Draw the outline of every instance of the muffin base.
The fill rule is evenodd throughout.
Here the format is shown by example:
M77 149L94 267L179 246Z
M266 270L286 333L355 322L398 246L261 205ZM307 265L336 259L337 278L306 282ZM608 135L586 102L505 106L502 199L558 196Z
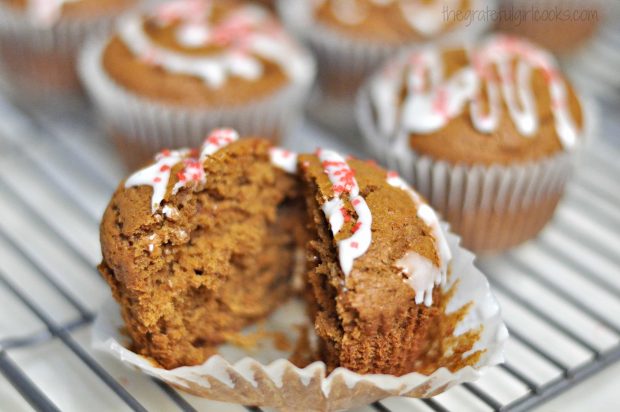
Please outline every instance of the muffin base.
M545 199L515 211L508 210L504 211L480 210L463 213L458 221L453 219L452 228L461 235L464 247L482 254L495 254L519 245L535 237L551 219L558 204L562 197L562 194L555 194ZM457 214L448 210L448 216Z

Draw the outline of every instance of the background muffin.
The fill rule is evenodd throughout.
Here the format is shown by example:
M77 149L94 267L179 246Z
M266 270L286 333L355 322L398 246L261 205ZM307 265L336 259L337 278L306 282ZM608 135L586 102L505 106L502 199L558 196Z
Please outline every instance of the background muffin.
M283 0L277 5L285 23L311 46L318 59L318 90L311 107L313 116L316 120L339 131L350 131L355 128L352 106L357 90L366 77L385 60L404 46L434 41L440 38L459 37L475 37L487 28L487 23L482 21L459 20L449 13L464 12L489 6L493 2L481 0L463 0L412 2L397 0L380 1L376 0Z
M584 118L581 105L573 89L562 77L552 56L547 52L523 40L505 36L493 36L473 48L425 48L406 53L385 66L369 83L358 99L359 120L367 142L389 165L402 171L445 217L462 237L464 245L478 251L499 251L520 243L536 234L550 218L561 196L571 168L571 154L583 136Z
M603 22L608 11L603 2L599 0L504 0L499 3L499 19L496 27L498 31L525 37L554 53L562 55L573 53L582 46L592 39Z
M285 34L271 13L257 5L235 1L216 0L212 2L197 0L181 0L162 4L143 14L134 13L123 18L116 33L106 42L95 42L84 51L81 67L82 77L109 130L122 152L132 154L127 160L135 163L144 160L160 149L177 145L196 145L209 130L222 125L233 126L243 132L256 133L278 139L299 111L313 77L314 67L311 57Z
M0 64L2 74L16 96L27 99L45 96L70 95L79 92L80 87L75 68L77 51L88 36L104 34L111 28L114 18L136 4L138 0L84 0L64 1L2 0L0 4Z

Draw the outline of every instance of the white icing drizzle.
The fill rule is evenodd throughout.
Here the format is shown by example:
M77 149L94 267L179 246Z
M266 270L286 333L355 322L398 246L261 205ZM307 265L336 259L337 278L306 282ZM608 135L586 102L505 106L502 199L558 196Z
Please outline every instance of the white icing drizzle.
M450 10L456 10L461 0L449 0L426 2L419 0L370 0L368 1L376 6L385 7L397 3L404 18L413 30L425 36L430 37L440 32L446 24L443 11L446 7ZM361 23L368 17L370 11L363 1L357 0L328 0L332 11L336 18L345 24L354 25ZM326 0L315 2L315 7L321 6Z
M151 203L152 212L155 213L159 209L161 201L163 200L167 189L172 167L184 159L188 154L190 150L184 149L176 151L165 150L157 154L155 158L155 163L135 173L128 178L125 183L126 188L145 185L153 187Z
M206 183L206 178L202 163L205 159L224 147L238 139L238 133L231 129L214 129L206 138L202 146L199 159L191 149L173 150L164 150L155 156L155 163L140 170L129 177L125 182L125 188L144 185L153 187L151 202L152 214L157 213L166 194L172 168L179 163L184 162L184 168L177 175L178 182L173 186L172 195L176 194L180 188L184 187L193 182L200 185ZM166 217L174 217L174 210L166 205L161 211Z
M295 153L286 149L275 147L270 149L269 154L271 163L275 166L291 174L297 174L297 161L298 155Z
M60 19L62 8L65 4L79 1L81 0L28 0L27 5L27 14L32 21L43 26L50 26L57 22Z
M131 14L122 19L119 29L119 35L133 54L140 57L145 63L163 68L168 72L193 76L200 78L210 87L219 88L226 82L229 76L235 76L251 81L259 79L263 73L263 65L257 56L275 63L294 81L307 78L311 74L306 60L298 48L266 10L254 5L244 4L233 11L220 22L214 25L210 23L212 0L178 0L158 6L150 17L161 26L176 24L176 40L181 47L196 48L211 45L222 46L222 51L214 54L200 55L185 53L164 48L152 41L145 31L142 17L137 14Z
M338 197L334 197L334 198L324 203L321 208L330 224L330 227L333 235L335 236L339 233L345 222L345 216L350 217L348 216L344 207L344 202Z
M406 136L410 133L431 133L443 127L453 118L460 115L468 103L472 123L477 130L483 133L490 133L497 130L502 111L502 97L512 120L520 134L525 137L532 137L539 129L538 113L532 89L531 75L533 68L541 69L545 77L551 98L551 111L554 118L556 131L565 149L571 149L576 143L579 133L568 107L566 85L559 73L554 58L548 53L525 41L508 36L497 35L490 38L477 49L469 51L470 64L446 79L440 50L428 48L416 52L398 67L391 65L374 80L369 91L377 111L379 131L386 136ZM486 88L489 109L487 113L482 113L480 99L483 84ZM407 94L399 110L399 99L404 77ZM513 59L518 59L515 74L512 68ZM494 67L498 73L498 79L494 75Z
M173 186L172 193L173 195L177 194L180 189L184 187L190 182L195 182L198 184L204 184L206 181L206 176L201 161L197 159L193 158L183 158L184 167L182 171L177 174L178 182Z
M394 172L389 172L387 176L387 183L404 191L408 194L417 208L417 216L431 229L439 260L439 266L435 266L430 260L412 251L408 252L395 263L408 277L407 282L416 291L415 300L417 304L423 303L429 307L432 303L432 293L434 285L442 285L446 283L449 264L452 258L451 252L445 235L440 225L440 221L433 209L422 201L418 194L400 177Z
M322 164L325 173L333 185L332 188L337 199L343 194L348 193L349 200L357 215L357 221L354 227L353 234L348 238L338 241L339 259L341 268L344 274L348 275L352 269L354 260L361 256L366 252L370 245L372 236L371 235L372 215L368 206L364 198L359 193L359 187L354 176L354 172L348 165L345 159L339 154L330 150L324 150L318 149L317 155ZM337 233L341 227L339 220L332 217L336 213L333 206L328 210L332 211L332 215L326 216L330 223L334 222L336 226L332 226L332 232Z
M408 251L405 255L395 262L396 266L401 269L403 273L407 276L406 282L415 292L415 300L416 304L424 303L427 307L432 305L432 296L434 287L437 278L441 279L441 274L439 268L429 259L413 251Z
M447 0L427 2L406 0L400 0L399 3L403 16L414 29L425 36L429 37L438 33L443 29L447 21L444 15L444 10L457 10L460 0ZM376 4L378 0L374 0Z
M212 155L224 147L235 141L239 140L239 135L237 131L233 129L229 128L220 128L213 131L208 135L203 144L200 154L200 160L201 162L208 157Z

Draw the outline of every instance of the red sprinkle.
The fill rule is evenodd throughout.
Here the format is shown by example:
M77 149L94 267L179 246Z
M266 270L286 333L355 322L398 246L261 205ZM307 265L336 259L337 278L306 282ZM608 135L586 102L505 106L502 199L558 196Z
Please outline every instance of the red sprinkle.
M180 181L185 181L186 179L185 173L183 172L179 172L178 171L177 176Z
M170 150L168 149L163 149L161 152L162 155L165 156L170 156Z
M342 166L346 166L346 163L341 161L323 161L321 165L325 168L332 166L338 166L338 167Z
M160 177L156 177L152 180L156 183L157 183L161 182L161 178Z
M359 198L357 198L352 201L352 205L356 206L360 204L360 202L361 202Z
M161 172L165 172L169 170L170 170L170 166L166 165L162 165L160 169Z
M353 227L352 227L351 231L352 233L356 233L360 228L362 224L362 222L358 221L358 223L357 221Z
M351 219L351 217L347 210L343 207L342 208L341 206L340 211L343 217L345 222L349 222Z
M388 171L387 176L389 178L393 178L398 177L398 173L394 171Z
M358 242L351 242L351 247L357 249L359 246Z
M207 142L210 143L214 145L219 145L220 143L219 138L215 136L212 135L207 138Z

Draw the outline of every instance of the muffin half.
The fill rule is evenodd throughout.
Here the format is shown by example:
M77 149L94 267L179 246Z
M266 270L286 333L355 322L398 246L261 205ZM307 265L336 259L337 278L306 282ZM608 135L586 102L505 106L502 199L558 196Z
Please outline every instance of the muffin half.
M307 264L304 295L321 344L316 357L325 361L329 370L342 366L361 373L384 373L400 375L416 370L421 355L429 348L432 329L441 311L441 287L447 279L451 254L435 213L401 178L370 163L346 158L331 150L320 150L315 154L298 156L286 150L271 147L266 140L248 139L237 141L236 133L229 129L212 132L200 151L163 151L154 163L130 176L116 191L105 213L101 228L103 259L100 269L120 305L135 351L152 358L166 368L200 364L216 351L217 345L234 337L245 325L265 317L293 293L291 276L299 268L296 256L300 247L306 250Z

